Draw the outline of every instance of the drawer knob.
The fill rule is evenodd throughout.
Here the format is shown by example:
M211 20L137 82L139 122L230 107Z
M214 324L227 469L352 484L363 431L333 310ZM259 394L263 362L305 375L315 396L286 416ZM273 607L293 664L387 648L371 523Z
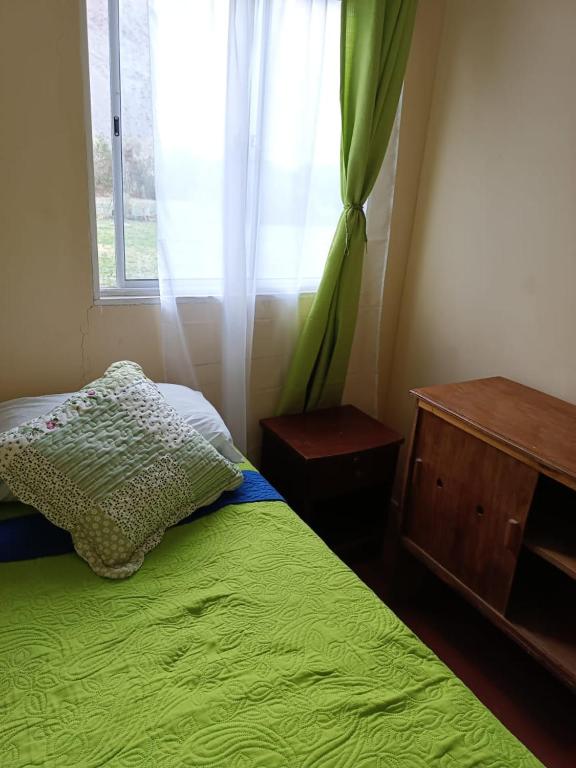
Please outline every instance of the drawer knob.
M505 543L506 548L516 555L519 551L522 540L522 526L519 520L511 518L508 521L506 530Z
M415 458L412 471L412 484L417 486L419 479L420 472L423 462L422 458Z

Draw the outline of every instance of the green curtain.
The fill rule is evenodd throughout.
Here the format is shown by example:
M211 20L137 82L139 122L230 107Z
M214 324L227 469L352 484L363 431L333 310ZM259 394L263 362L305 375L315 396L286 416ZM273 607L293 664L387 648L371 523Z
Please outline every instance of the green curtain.
M340 75L340 92L342 131L341 152L341 193L344 206L329 253L321 282L297 344L278 408L279 413L294 413L340 404L342 396L356 321L366 238L366 221L363 207L374 185L385 155L398 106L413 29L417 0L342 0Z

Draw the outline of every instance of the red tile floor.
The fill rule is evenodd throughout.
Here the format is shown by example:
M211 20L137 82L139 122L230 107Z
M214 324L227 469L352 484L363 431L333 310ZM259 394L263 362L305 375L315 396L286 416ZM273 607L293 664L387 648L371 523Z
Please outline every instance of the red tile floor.
M382 573L383 569L378 561L356 563L352 566L361 579L379 595L428 647L455 673L513 734L531 750L547 768L576 768L576 695L551 675L456 594L427 571L413 563L404 564L419 578L406 580L410 587L398 589L389 597Z

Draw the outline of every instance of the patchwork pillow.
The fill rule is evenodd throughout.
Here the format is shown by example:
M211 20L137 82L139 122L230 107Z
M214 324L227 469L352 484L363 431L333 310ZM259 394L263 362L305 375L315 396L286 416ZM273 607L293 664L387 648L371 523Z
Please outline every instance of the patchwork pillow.
M195 430L183 421L137 364L125 361L113 364L101 378L88 385L51 411L49 415L33 419L0 435L0 477L20 500L37 508L52 522L70 532L77 552L97 574L111 578L126 578L141 566L145 554L161 541L164 531L195 510L212 502L224 491L238 487L243 479L241 471L219 453Z

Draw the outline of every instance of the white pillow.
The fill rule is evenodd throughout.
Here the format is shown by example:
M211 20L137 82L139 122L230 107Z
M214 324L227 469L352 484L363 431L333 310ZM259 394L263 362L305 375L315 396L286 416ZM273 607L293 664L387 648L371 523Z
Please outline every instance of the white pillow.
M180 385L160 383L158 387L168 402L187 423L195 429L217 450L226 458L233 462L241 462L244 458L234 446L230 433L217 411L201 393ZM37 417L47 414L70 397L70 393L13 399L0 403L0 433L7 431ZM4 483L0 481L0 502L14 501L14 497Z
M170 405L176 410L180 417L196 430L217 450L230 461L237 463L244 461L243 455L235 448L230 432L216 409L200 392L181 385L163 383L159 383L158 387Z

